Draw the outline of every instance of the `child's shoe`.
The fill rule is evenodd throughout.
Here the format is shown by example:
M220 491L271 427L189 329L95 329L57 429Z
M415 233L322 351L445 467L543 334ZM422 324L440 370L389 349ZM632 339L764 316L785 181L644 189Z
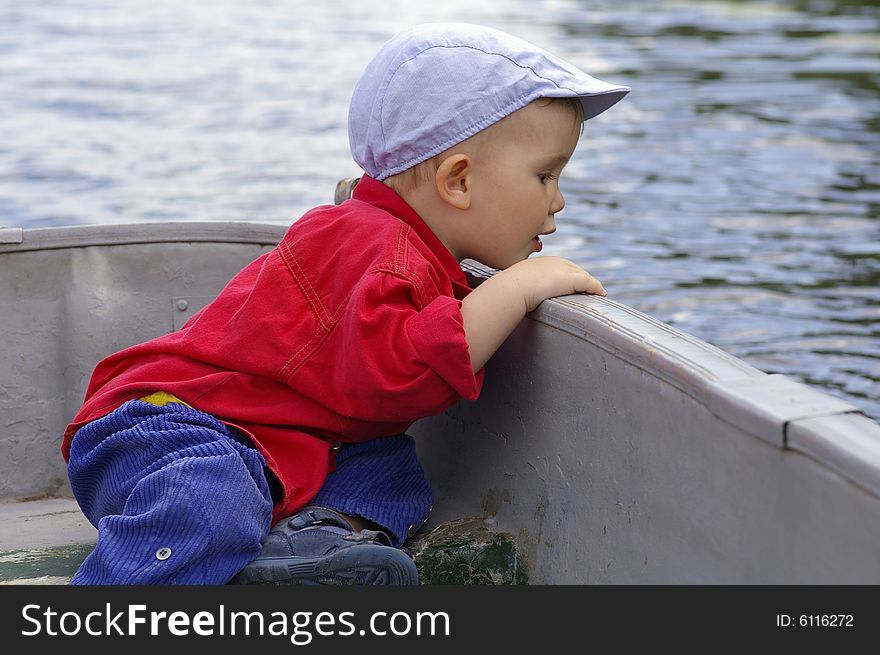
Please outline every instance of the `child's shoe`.
M405 552L390 545L391 541L384 532L368 530L356 532L344 516L328 508L310 506L276 524L267 535L259 555L233 578L230 584L251 584L266 583L300 585L405 585L418 584L418 574L414 562Z

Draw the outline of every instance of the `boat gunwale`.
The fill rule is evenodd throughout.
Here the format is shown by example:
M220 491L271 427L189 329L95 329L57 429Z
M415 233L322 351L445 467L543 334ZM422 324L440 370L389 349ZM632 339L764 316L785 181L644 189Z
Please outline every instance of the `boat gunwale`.
M86 247L174 242L207 242L250 243L262 245L273 245L278 243L290 225L243 221L171 221L162 222L126 223L33 228L21 230L20 241L11 243L0 242L0 254L31 251Z
M769 374L705 341L613 300L600 296L570 295L547 300L526 317L580 339L691 397L718 418L779 449L798 452L833 470L872 495L880 497L880 426L853 404L779 374ZM494 274L492 270L473 261L461 264L474 285Z

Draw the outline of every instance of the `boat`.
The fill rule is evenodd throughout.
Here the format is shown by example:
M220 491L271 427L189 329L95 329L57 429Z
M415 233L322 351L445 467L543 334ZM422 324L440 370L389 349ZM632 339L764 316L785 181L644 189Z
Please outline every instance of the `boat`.
M521 580L536 584L858 584L880 582L880 425L851 404L781 375L767 374L708 343L609 298L574 295L547 300L528 315L489 363L482 396L414 424L420 457L435 489L435 509L423 532L431 533L462 522L510 540ZM62 430L80 405L93 365L110 352L176 329L210 300L239 269L277 244L287 227L267 222L181 222L0 229L0 322L4 344L0 392L0 582L21 584L66 583L97 537L72 498L59 448ZM493 271L467 260L462 265L474 285L487 278Z

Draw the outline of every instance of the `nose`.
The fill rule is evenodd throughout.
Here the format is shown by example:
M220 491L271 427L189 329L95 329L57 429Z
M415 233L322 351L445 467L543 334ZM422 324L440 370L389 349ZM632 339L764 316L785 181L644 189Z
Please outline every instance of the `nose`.
M556 193L550 207L550 213L553 214L560 212L564 208L565 204L565 200L561 190L557 187Z

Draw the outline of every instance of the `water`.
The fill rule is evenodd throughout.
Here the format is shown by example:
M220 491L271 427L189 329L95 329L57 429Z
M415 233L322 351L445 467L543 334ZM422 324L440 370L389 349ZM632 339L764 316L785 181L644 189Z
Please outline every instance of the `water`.
M448 0L444 3L312 3L277 0L43 0L0 0L0 223L28 227L145 221L227 219L289 223L310 206L329 202L337 179L359 174L349 155L345 120L350 91L367 60L388 36L416 22L467 19L502 28L550 49L596 75L635 89L618 107L591 122L562 182L568 204L544 252L573 258L601 279L612 297L715 344L767 372L782 373L852 402L880 420L880 8L876 3L835 0L789 0L750 2Z

